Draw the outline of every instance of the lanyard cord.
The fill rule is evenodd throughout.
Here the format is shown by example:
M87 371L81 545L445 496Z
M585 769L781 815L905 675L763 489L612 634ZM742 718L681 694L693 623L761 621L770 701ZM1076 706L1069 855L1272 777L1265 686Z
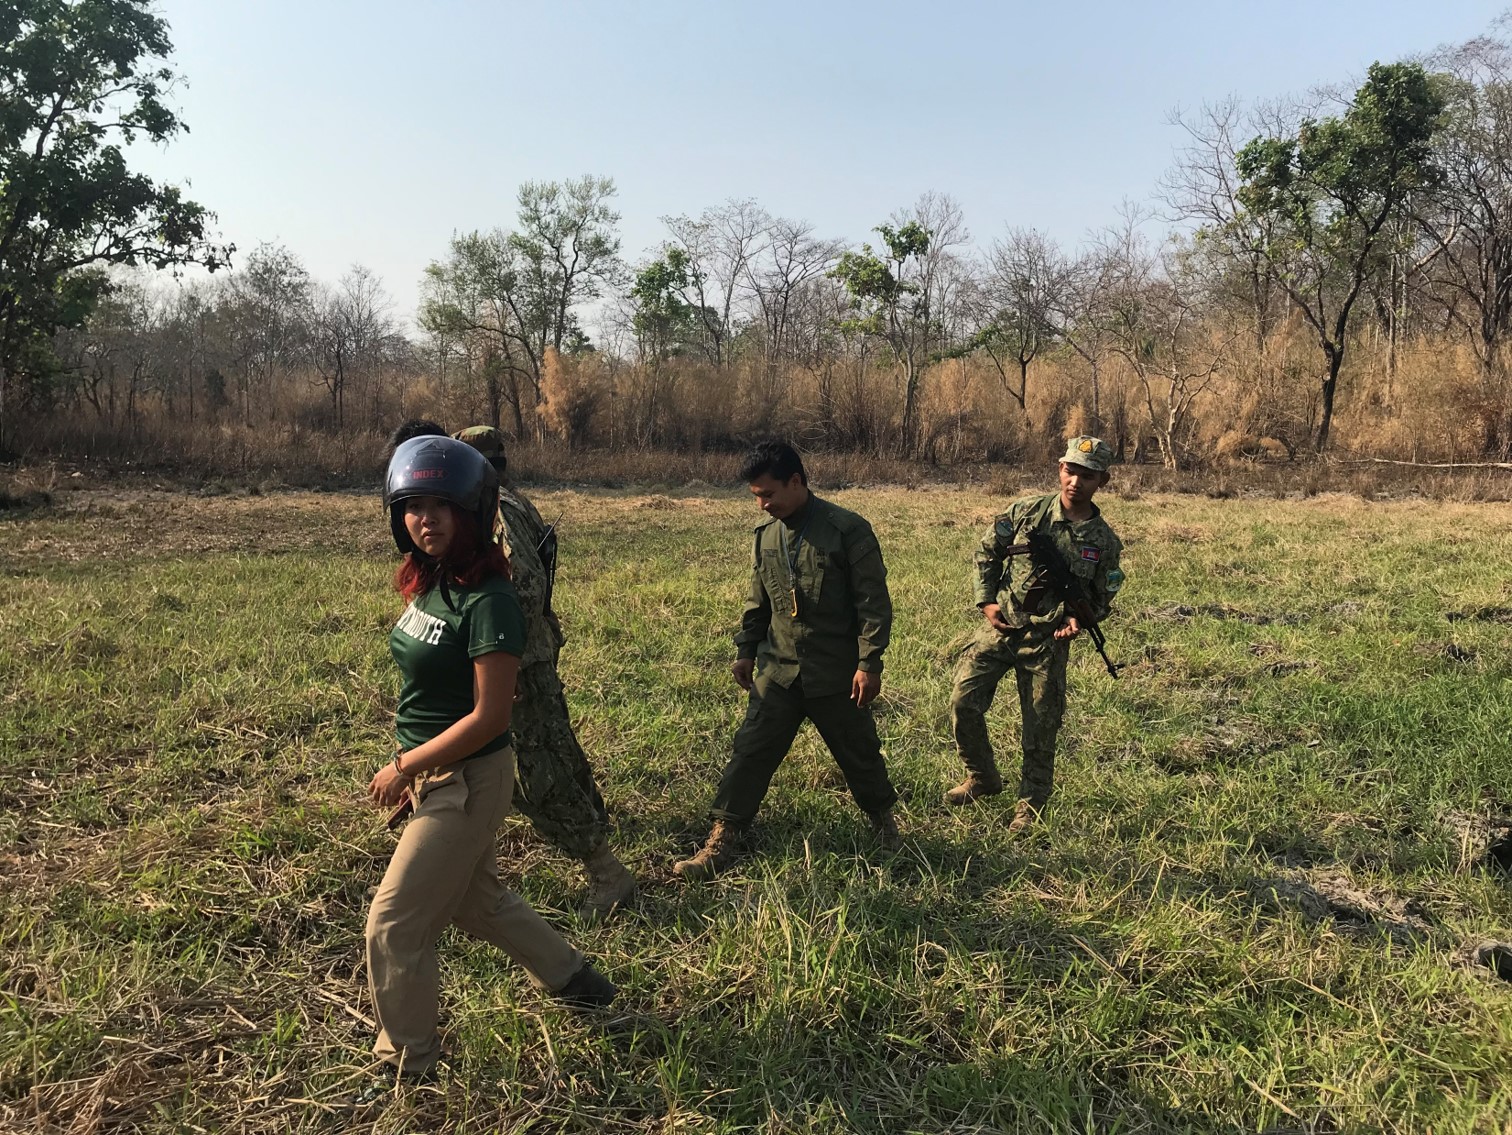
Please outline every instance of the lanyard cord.
M798 576L797 571L798 560L807 528L813 519L812 510L805 520L803 527L799 531L795 542L789 547L787 536L787 528L783 526L782 535L785 555L787 560L790 585L795 595L797 591Z

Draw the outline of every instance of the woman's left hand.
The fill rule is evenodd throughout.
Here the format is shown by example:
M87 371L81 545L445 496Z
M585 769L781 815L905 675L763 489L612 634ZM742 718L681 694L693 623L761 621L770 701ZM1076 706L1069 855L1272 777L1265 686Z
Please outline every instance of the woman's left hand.
M406 789L412 784L412 778L400 773L395 764L391 763L380 768L374 775L368 787L369 798L376 806L391 807L396 805L402 798Z

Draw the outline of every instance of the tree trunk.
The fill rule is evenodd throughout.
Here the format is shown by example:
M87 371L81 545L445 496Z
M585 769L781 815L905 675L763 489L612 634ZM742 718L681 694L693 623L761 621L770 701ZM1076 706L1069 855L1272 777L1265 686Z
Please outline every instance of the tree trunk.
M1331 427L1338 377L1344 355L1343 347L1325 344L1328 362L1328 374L1322 382L1322 411L1314 449L1316 453L1323 453L1327 446Z
M917 370L912 358L905 358L905 402L902 423L902 448L906 456L914 456L916 425L915 421L918 379Z
M11 429L10 425L7 401L10 383L10 372L4 362L0 359L0 460L6 460L9 456L8 438Z

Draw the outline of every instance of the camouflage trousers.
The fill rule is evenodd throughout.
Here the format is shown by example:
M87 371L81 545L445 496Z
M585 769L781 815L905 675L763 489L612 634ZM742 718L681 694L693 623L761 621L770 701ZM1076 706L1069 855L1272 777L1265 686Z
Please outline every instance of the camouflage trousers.
M608 813L586 757L573 729L561 681L553 662L543 661L522 667L516 683L521 698L514 707L510 728L516 753L517 789L514 800L515 809L527 817L542 838L566 854L583 860L607 838Z
M1016 676L1021 713L1023 761L1018 795L1042 809L1052 793L1056 739L1064 715L1069 642L1052 638L1050 628L1032 627L1000 633L985 624L961 654L955 671L951 705L953 736L962 759L970 773L992 781L1000 778L986 726L986 717L1001 678L1011 670Z

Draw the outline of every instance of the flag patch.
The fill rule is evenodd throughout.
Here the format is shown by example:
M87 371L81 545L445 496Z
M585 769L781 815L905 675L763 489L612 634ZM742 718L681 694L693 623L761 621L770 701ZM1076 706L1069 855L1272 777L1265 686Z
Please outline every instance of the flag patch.
M1087 561L1096 562L1100 562L1100 553L1099 549L1089 546L1084 546L1081 550L1081 559Z

